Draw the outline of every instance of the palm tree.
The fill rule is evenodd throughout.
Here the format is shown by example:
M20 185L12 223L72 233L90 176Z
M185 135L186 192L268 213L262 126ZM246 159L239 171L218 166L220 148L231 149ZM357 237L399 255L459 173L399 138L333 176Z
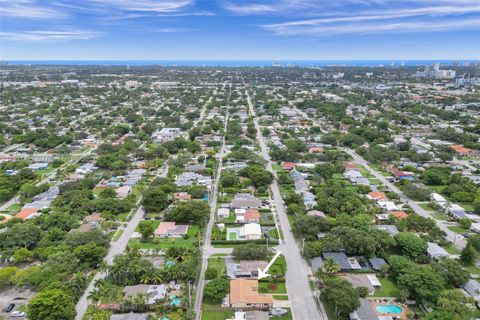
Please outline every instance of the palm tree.
M146 274L142 274L141 276L140 274L140 283L144 284L148 284L152 282L150 276Z
M154 284L162 284L160 283L164 282L164 277L161 271L162 270L155 270L151 276L150 279Z
M329 258L325 260L323 266L327 274L334 275L332 274L338 273L341 269L340 265L332 258Z
M319 268L315 271L314 276L315 278L317 283L317 287L323 287L323 278L326 276L321 268Z
M140 248L139 248L136 246L127 245L126 252L130 257L137 258L141 257L142 254L141 253Z
M99 264L98 266L98 270L108 276L109 267L107 263L106 262L102 260Z

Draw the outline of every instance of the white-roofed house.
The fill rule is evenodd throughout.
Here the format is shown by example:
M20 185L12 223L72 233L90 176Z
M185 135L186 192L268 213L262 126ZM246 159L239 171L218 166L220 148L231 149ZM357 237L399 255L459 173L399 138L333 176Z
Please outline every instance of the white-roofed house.
M432 242L428 242L427 245L428 245L427 250L427 254L433 258L436 259L449 258L450 256L450 254L444 249L437 244Z

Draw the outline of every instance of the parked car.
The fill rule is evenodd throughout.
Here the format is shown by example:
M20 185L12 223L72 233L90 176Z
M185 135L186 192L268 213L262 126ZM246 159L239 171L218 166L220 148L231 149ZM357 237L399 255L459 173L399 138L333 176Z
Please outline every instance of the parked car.
M15 307L15 304L11 303L7 305L3 310L3 312L7 312L8 313L12 311Z
M23 317L25 316L25 312L19 311L13 311L11 314L12 317Z
M275 317L280 317L285 315L289 312L285 309L281 308L273 308L270 312L270 316Z

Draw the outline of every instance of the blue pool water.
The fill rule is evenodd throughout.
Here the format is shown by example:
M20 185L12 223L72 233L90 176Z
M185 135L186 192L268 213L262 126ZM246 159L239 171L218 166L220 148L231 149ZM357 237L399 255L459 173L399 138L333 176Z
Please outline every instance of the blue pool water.
M376 308L377 311L383 314L401 314L402 310L403 309L399 306L393 305L377 305Z
M181 299L177 297L174 295L173 294L170 298L171 302L170 300L170 305L173 306L179 306L181 302Z

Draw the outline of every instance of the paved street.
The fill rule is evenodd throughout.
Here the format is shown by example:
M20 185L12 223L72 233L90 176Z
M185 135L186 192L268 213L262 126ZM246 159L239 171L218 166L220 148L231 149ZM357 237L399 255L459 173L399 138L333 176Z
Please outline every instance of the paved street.
M287 264L286 281L287 290L294 320L314 320L328 319L322 303L318 308L312 289L311 291L309 280L310 270L306 262L300 254L300 250L297 245L289 224L284 204L278 185L276 178L271 186L273 200L276 208L277 216L284 238L284 244L279 245L277 248L282 251L286 259ZM257 130L257 138L260 145L262 157L267 161L267 170L271 172L276 176L276 174L272 167L272 162L269 155L261 129L255 116L255 110L249 94L248 95L249 113L254 117L254 123Z
M109 250L108 254L104 260L109 266L113 261L114 257L123 253L127 247L128 243L140 221L141 221L143 217L145 212L144 208L140 206L128 222L123 232L117 241L112 241ZM94 289L95 282L99 279L103 279L106 275L102 272L97 272L96 274L88 286L84 293L80 298L76 305L76 309L77 313L76 320L82 320L87 310L88 306L88 297ZM168 172L168 161L166 161L161 176L165 177ZM137 202L137 205L139 205L141 201L141 197Z
M353 150L349 148L342 149L349 154L353 158L355 162L365 167L376 178L389 189L399 195L400 199L406 203L418 214L422 216L435 219L439 228L447 234L447 239L453 243L460 250L464 248L466 244L465 239L461 236L448 229L449 224L444 221L437 220L433 217L432 212L426 210L406 196L403 192L392 183L387 180L386 177L372 168L367 161L360 156ZM320 121L312 120L313 123L321 129L322 133L326 133ZM310 119L306 113L296 108L294 109L308 119ZM453 162L457 162L470 165L468 161L456 160Z
M407 203L416 213L424 217L430 218L434 218L431 212L424 209L419 205L413 201L408 197L398 188L392 183L387 180L386 177L369 166L368 162L351 149L345 147L344 151L348 153L353 158L355 162L363 166L376 178L389 189L397 194L403 202ZM441 230L447 234L447 239L455 244L456 247L461 250L465 247L466 243L463 237L455 233L446 227L449 225L442 221L436 220L437 224Z
M145 211L144 211L143 207L139 207L128 223L125 229L120 237L117 241L112 241L108 254L105 258L105 262L108 264L112 263L115 256L123 253L126 248L131 237L134 231L143 217ZM77 313L76 320L82 320L86 312L88 305L88 297L90 293L94 290L94 286L96 281L105 277L106 275L101 272L97 272L95 276L92 280L82 296L77 303L76 308Z
M214 184L210 194L210 215L205 234L202 249L202 263L201 270L197 286L196 292L194 309L196 315L195 320L201 320L201 310L204 286L205 286L205 274L208 264L208 258L215 252L213 247L211 245L211 235L213 226L215 221L217 197L218 197L218 187L223 166L223 160L225 148L225 137L223 136L219 152L217 158L218 164L214 179ZM224 121L224 130L226 131L228 120L228 114L227 114Z
M47 174L39 181L34 185L38 185L48 182L54 178L57 172L60 168L64 168L68 166L76 163L89 154L93 152L93 149L89 149L89 150L79 155L78 158L69 161L65 163L61 166L53 170ZM20 197L16 196L1 205L0 206L0 211L5 211L12 205L18 202L19 202L19 198Z

